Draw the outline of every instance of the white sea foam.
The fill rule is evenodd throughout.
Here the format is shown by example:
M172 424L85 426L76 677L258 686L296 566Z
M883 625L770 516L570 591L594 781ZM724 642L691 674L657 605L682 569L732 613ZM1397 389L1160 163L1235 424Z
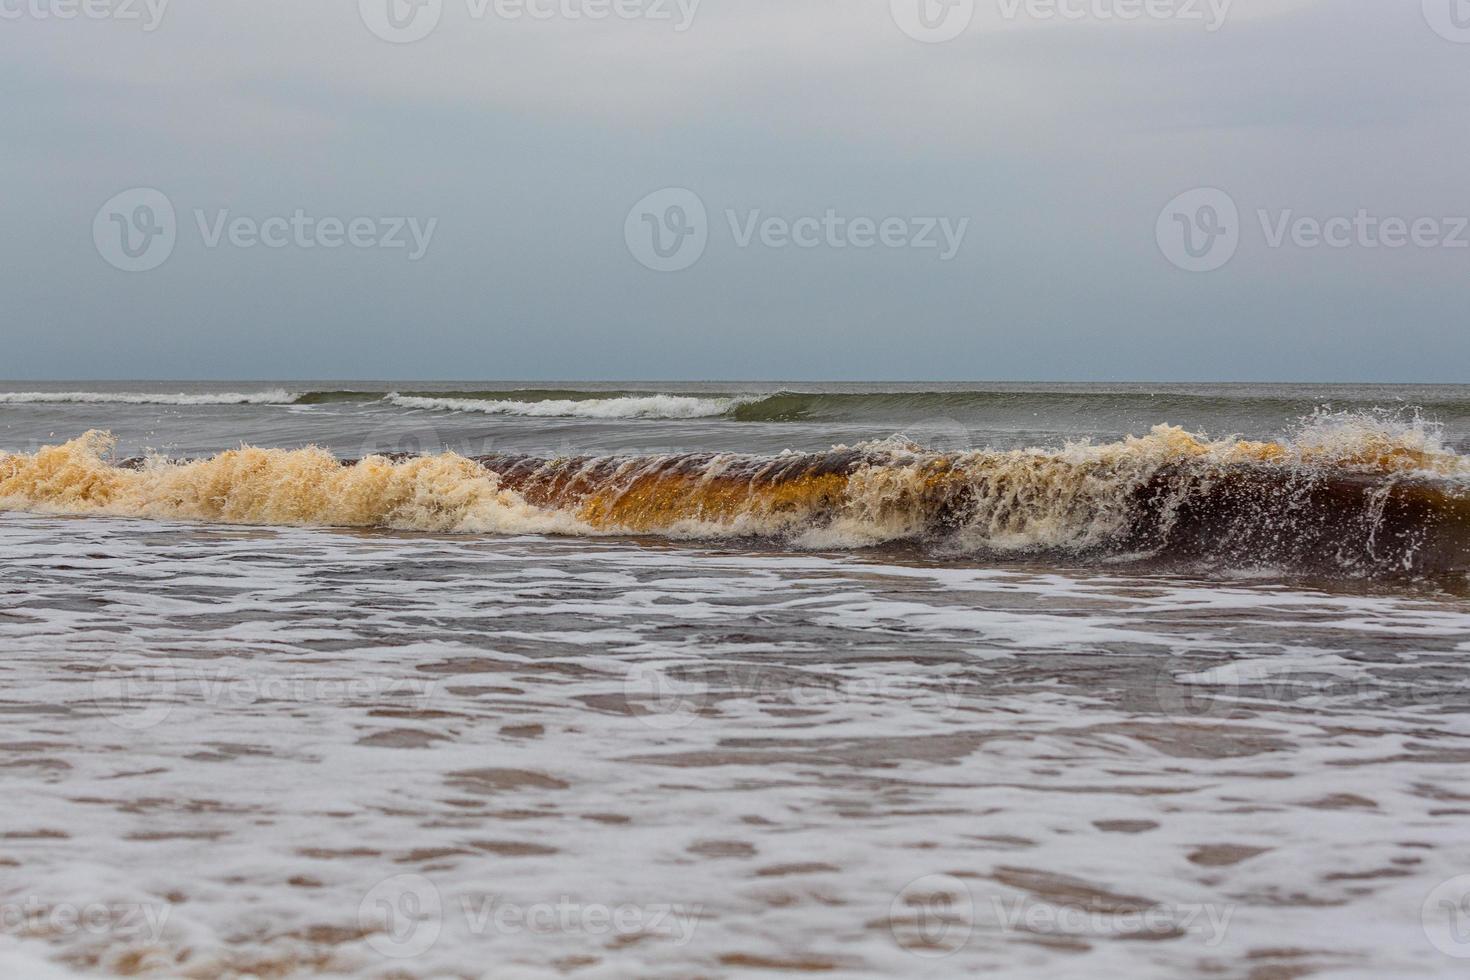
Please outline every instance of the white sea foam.
M280 388L256 392L164 393L132 392L0 392L0 404L59 404L63 403L86 404L169 405L188 406L229 405L293 405L300 396Z
M553 976L574 956L587 977L816 973L854 977L1199 975L1228 962L1335 976L1461 977L1461 963L1433 947L1421 916L1437 886L1456 875L1468 832L1454 802L1466 725L1452 665L1470 613L1462 599L1305 591L1264 584L1208 587L1192 579L1077 576L632 545L621 541L457 538L222 528L0 514L0 566L25 570L28 590L0 597L7 795L0 902L22 944L0 943L0 975L61 977L37 960L47 954L99 973L147 976L485 976ZM951 887L954 904L899 902ZM724 970L722 962L780 964L761 971Z
M728 397L703 398L662 394L571 400L518 401L408 396L393 392L384 399L397 407L423 410L465 412L532 417L559 417L613 419L686 419L719 417L750 399Z

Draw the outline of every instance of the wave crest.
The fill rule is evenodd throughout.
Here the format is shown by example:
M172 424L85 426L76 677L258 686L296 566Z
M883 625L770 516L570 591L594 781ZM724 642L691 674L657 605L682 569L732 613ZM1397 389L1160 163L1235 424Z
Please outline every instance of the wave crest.
M608 419L681 419L723 417L743 401L734 397L705 398L664 394L602 398L528 400L410 396L394 392L385 397L384 401L401 408L531 417L554 417Z
M1171 425L1103 446L1077 442L1061 449L935 453L890 443L768 457L716 454L548 459L522 456L370 458L346 464L317 449L292 451L243 448L205 460L177 463L155 459L109 464L110 438L97 432L32 455L0 456L0 508L258 524L327 525L460 533L655 534L680 538L763 537L820 549L916 541L944 554L1010 554L1060 550L1077 556L1150 554L1244 565L1304 566L1367 575L1470 570L1470 460L1442 448L1435 434L1420 427L1387 427L1363 416L1316 419L1285 442L1208 441Z
M179 464L153 458L133 467L112 466L106 459L114 444L109 434L93 431L62 445L44 448L32 455L0 455L0 508L67 514L96 514L237 524L365 527L444 532L550 533L575 529L557 516L528 506L516 492L501 489L497 475L469 460L450 454L395 461L375 455L348 467L326 451L313 448L293 451L244 447L203 460Z

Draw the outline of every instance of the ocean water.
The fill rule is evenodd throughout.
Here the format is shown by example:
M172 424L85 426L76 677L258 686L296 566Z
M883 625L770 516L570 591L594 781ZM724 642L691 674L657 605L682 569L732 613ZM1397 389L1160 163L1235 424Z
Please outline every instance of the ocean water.
M66 383L0 385L0 769L0 967L9 975L480 977L1037 976L1464 976L1470 942L1470 386L511 384L240 383Z

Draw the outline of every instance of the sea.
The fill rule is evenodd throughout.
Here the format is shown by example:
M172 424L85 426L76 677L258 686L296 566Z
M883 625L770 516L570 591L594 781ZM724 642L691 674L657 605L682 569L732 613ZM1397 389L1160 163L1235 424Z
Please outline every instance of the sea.
M0 976L512 978L1007 977L1461 977L1470 961L1470 386L1235 384L984 384L70 381L0 383Z

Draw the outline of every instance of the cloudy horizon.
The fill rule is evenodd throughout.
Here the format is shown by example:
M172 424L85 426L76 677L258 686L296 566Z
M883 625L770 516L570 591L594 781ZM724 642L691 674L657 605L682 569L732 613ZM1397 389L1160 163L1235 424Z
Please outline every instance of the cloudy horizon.
M211 9L180 0L10 0L0 4L1 75L17 95L2 107L6 187L7 378L310 378L1311 381L1464 382L1470 339L1462 324L1470 262L1470 199L1462 178L1470 17L1451 0L1382 5L1360 0L873 0L858 3L686 0L392 0Z

